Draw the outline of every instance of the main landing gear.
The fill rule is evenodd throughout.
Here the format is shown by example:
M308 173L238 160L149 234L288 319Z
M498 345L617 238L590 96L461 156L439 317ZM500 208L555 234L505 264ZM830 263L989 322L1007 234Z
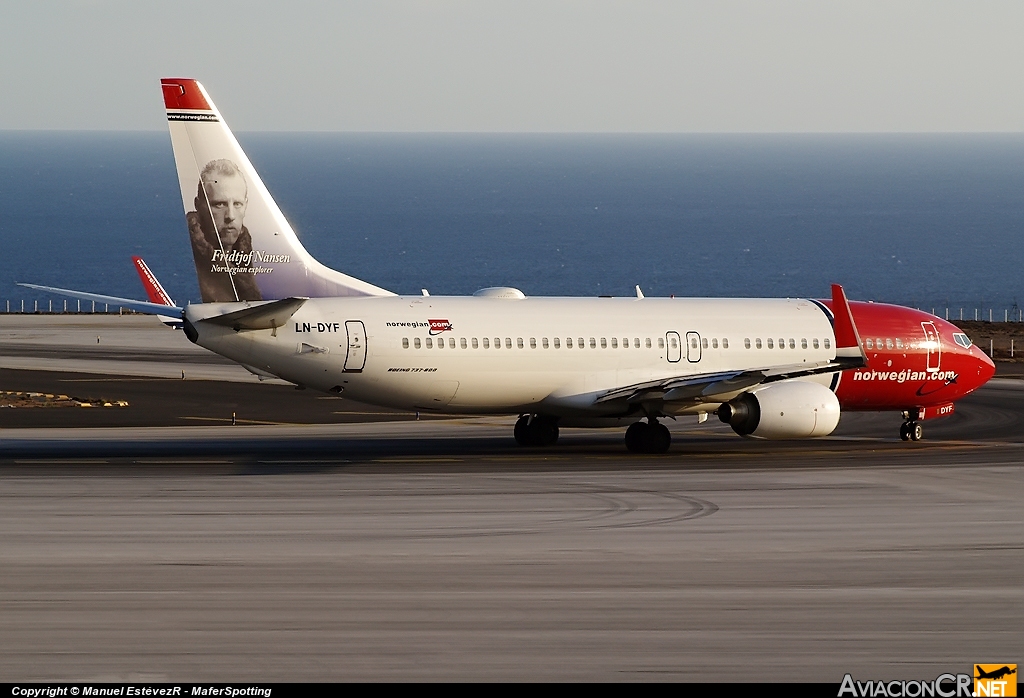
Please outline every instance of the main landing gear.
M541 416L523 415L517 421L514 428L514 437L517 443L522 446L550 446L557 442L559 434L557 422L554 418Z
M638 453L665 453L669 449L671 442L671 435L668 429L654 418L649 416L647 423L639 421L629 426L625 434L625 443L628 451Z
M903 423L900 428L900 438L904 441L920 441L923 437L923 427L921 423L913 420L908 420Z

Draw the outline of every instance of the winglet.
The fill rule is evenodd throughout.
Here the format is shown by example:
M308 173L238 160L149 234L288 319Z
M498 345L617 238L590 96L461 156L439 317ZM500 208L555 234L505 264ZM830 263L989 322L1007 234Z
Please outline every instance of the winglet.
M133 256L132 259L150 302L170 306L175 306L173 301L144 261L140 256Z
M834 328L836 343L836 359L859 359L866 363L866 357L861 346L861 342L846 295L841 285L832 283L832 308L834 316Z

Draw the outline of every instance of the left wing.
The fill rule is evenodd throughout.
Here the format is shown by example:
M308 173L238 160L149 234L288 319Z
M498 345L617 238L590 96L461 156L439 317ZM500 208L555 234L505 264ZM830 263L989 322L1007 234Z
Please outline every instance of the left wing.
M84 300L108 304L146 314L166 315L170 313L180 317L183 309L179 307L112 296L84 292L54 287L25 283L18 283L19 286Z
M840 285L832 284L832 294L837 357L828 361L772 366L715 373L693 374L664 378L608 390L596 398L595 404L622 401L627 404L633 404L654 401L672 402L683 401L697 404L703 402L725 402L756 385L807 376L846 370L864 366L867 362L845 293Z

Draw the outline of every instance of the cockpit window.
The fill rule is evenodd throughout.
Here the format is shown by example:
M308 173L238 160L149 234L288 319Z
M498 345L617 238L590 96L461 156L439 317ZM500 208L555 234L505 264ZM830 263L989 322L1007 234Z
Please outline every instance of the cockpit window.
M968 336L962 333L954 333L953 337L955 342L961 346L965 348L971 348L972 343Z

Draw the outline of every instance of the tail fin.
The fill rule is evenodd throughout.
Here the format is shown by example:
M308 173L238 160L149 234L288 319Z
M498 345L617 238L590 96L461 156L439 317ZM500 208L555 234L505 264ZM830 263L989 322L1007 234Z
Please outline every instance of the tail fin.
M388 291L328 268L316 261L303 247L201 84L193 79L166 78L161 81L172 144L202 298L203 302L227 302L249 300L273 300L292 297L365 296L394 295Z

